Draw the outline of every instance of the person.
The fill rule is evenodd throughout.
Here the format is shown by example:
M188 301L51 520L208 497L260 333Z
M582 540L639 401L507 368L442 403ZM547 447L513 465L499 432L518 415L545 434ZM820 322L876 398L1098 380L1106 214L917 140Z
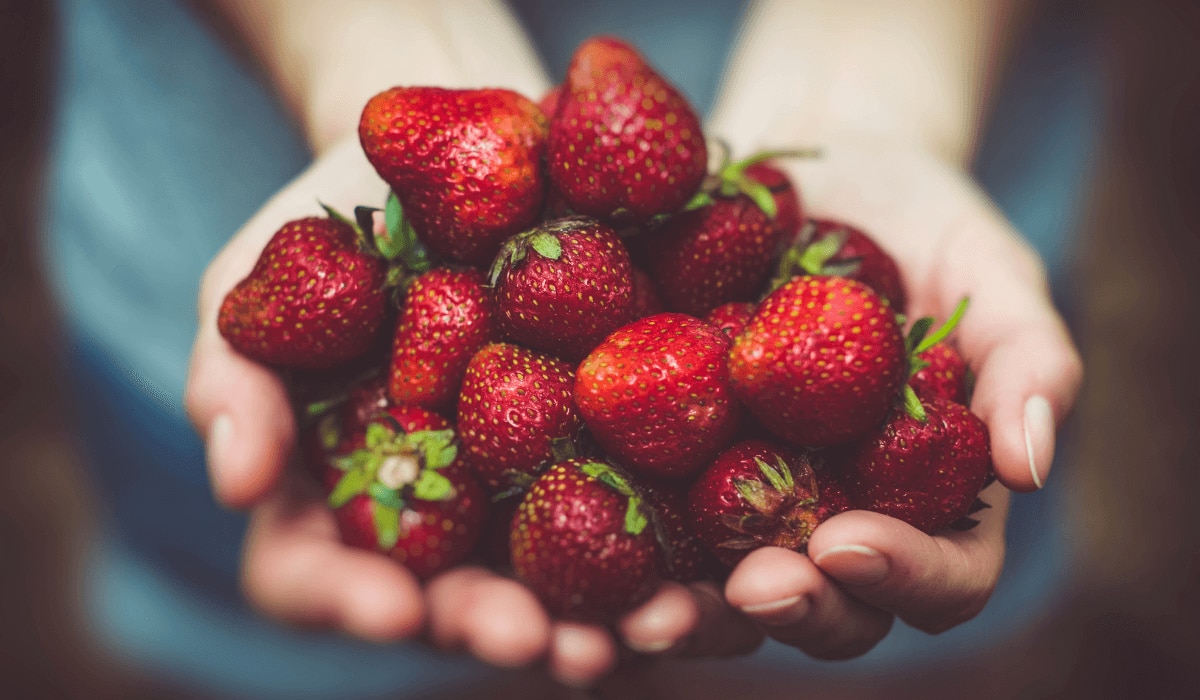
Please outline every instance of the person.
M383 200L386 190L361 153L355 130L360 108L373 93L396 84L509 87L536 98L551 85L514 10L532 27L549 12L586 14L587 3L418 2L216 1L210 19L240 39L277 95L265 91L196 17L174 2L109 5L60 0L65 46L48 260L74 336L72 366L88 416L82 429L114 522L97 555L96 623L141 664L156 665L220 694L301 697L344 697L437 687L498 668L544 662L556 679L587 686L613 669L623 646L643 655L729 655L752 651L765 636L817 659L863 656L887 636L897 618L926 633L944 631L971 619L985 606L1001 574L1010 491L1028 492L1047 484L1058 426L1069 413L1082 379L1079 357L1051 298L1044 265L968 174L993 71L1019 18L1000 3L830 3L760 0L749 5L707 126L743 154L760 147L821 146L823 158L787 164L812 215L843 219L870 231L896 256L908 285L914 314L945 317L963 295L972 299L956 338L978 378L972 409L988 423L998 482L983 494L991 506L971 531L930 537L884 516L858 511L836 516L815 532L807 556L779 549L758 550L734 571L726 586L668 584L611 630L552 619L522 585L477 567L461 566L422 585L397 563L340 545L332 519L310 487L289 468L296 429L279 376L235 353L216 333L217 306L283 221L318 212L318 199L341 209ZM629 9L628 34L654 58L659 42L637 42L638 31L674 32L680 63L719 64L742 7L718 2L706 14L669 2ZM376 643L426 636L433 648L460 650L484 663L469 666L420 645L376 646L282 629L246 613L243 599L270 618ZM199 287L198 324L188 309ZM181 405L204 443L188 433Z

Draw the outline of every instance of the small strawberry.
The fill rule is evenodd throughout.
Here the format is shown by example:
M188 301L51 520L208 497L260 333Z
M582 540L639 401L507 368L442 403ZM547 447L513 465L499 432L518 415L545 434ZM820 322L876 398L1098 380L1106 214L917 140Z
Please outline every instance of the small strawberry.
M661 528L660 545L664 553L665 579L686 583L710 578L715 566L710 562L706 549L694 533L690 520L687 516L687 496L677 485L664 483L657 484L643 483L643 497L649 502L657 518L657 522L651 524Z
M917 358L925 363L925 366L914 372L909 380L909 384L920 399L943 398L964 405L968 404L967 387L968 369L964 360L952 346L943 341L932 345L922 352L917 354Z
M582 362L576 372L575 401L595 440L612 456L633 471L653 477L682 477L692 474L709 462L730 440L739 422L739 408L731 393L725 359L730 340L712 325L685 315L667 313L635 321L610 335Z
M753 316L757 308L757 304L750 302L731 302L714 308L704 320L724 332L731 340L739 335Z
M706 174L707 152L699 117L683 96L626 43L612 37L596 37L583 42L573 55L555 114L551 120L548 147L548 176L575 212L602 218L644 221L659 214L674 212L690 200Z
M608 226L590 218L574 217L548 222L504 242L491 270L490 282L494 287L495 308L501 328L509 338L525 345L570 359L580 359L606 336L632 319L634 298L632 271L628 253L621 241Z
M519 506L511 534L511 557L516 576L537 595L553 616L608 624L649 598L657 586L660 554L651 523L652 514L626 474L606 462L574 459L554 465L535 482Z
M633 291L634 300L632 320L636 320L661 313L666 310L652 278L640 268L634 267L632 271Z
M688 206L694 207L673 217L647 240L648 271L658 284L668 309L702 317L717 306L729 302L758 300L773 271L773 262L780 247L795 234L794 226L800 211L799 197L784 174L759 160L776 154L764 153L746 160L725 165L712 184ZM751 174L751 164L781 188L776 194ZM786 211L786 220L778 216L781 209Z
M488 344L475 354L466 370L458 405L457 422L465 459L482 482L495 491L512 486L512 473L531 476L559 456L558 451L571 442L583 424L573 401L574 374L571 366L564 361L521 347L509 344Z
M439 411L452 410L469 360L484 344L498 339L499 334L492 309L492 302L479 271L438 268L417 277L408 288L393 341L389 391L395 403L417 405Z
M477 266L489 264L502 241L533 224L543 208L546 186L540 163L544 157L547 120L536 104L512 91L499 89L454 90L431 87L394 87L371 98L362 114L358 133L367 158L400 199L406 217L425 245L449 260Z
M688 495L688 513L696 535L716 557L729 566L734 566L752 550L766 546L776 546L805 553L809 537L820 523L836 514L851 509L840 483L826 470L815 471L809 454L761 441L746 441L734 445L722 453L692 485Z
M453 429L427 430L446 422L416 407L394 407L371 422L363 433L345 439L361 446L336 461L344 473L328 497L345 544L387 554L423 579L459 562L469 554L479 536L487 507L485 496L475 480L458 461ZM410 432L405 428L423 428Z
M250 274L227 294L219 310L218 327L222 336L239 352L258 362L278 367L305 369L327 369L365 354L376 340L387 311L387 263L369 247L354 226L340 219L312 217L288 222L271 237Z
M980 491L986 484L992 467L987 425L963 406L939 397L923 401L924 421L905 411L896 411L883 428L861 441L840 450L841 478L855 507L874 511L900 519L929 534L935 533L957 522L971 511Z
M730 377L735 394L763 424L775 434L797 444L816 447L839 444L863 436L881 425L899 396L909 369L905 341L893 311L875 291L859 281L832 277L798 277L768 295L742 333L734 340L729 356Z
M899 312L904 312L907 301L901 274L895 261L871 238L859 229L840 222L813 219L799 233L788 250L783 254L778 265L776 286L799 275L820 275L852 278L865 283L890 302L892 308Z
M558 85L552 87L543 94L537 103L539 107L548 119L553 119L558 109L562 94L562 87Z

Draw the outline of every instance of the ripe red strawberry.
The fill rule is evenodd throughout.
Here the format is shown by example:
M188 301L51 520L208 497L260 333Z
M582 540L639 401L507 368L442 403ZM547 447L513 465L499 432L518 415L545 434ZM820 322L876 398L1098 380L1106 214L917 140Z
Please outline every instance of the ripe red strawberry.
M650 276L640 268L634 267L632 270L633 290L634 299L632 320L636 320L661 313L665 310L661 298L656 289L656 285Z
M744 441L725 450L692 485L688 495L688 512L695 534L715 556L729 566L734 566L755 548L775 546L805 552L810 535L820 523L836 514L851 509L840 483L826 470L814 471L809 454L761 441Z
M368 160L398 196L407 219L426 246L448 259L480 267L492 261L502 241L533 224L542 210L546 186L540 165L544 157L547 120L536 104L512 91L499 89L453 90L431 87L394 87L373 97L366 105L360 121L359 136Z
M537 595L553 616L608 624L649 598L657 586L660 554L651 525L651 513L627 475L605 462L574 459L554 465L535 482L518 508L511 535L511 557L516 576Z
M687 496L674 484L660 483L656 484L644 483L642 490L644 498L650 503L657 519L655 526L661 528L661 533L655 533L660 539L659 543L664 555L664 577L670 580L685 583L711 578L715 566L710 562L706 549L694 533L690 520L687 516Z
M769 295L741 334L735 339L729 356L730 376L735 394L764 425L775 434L799 445L825 446L848 442L881 426L898 397L909 370L905 341L892 309L869 286L851 279L806 276L794 279Z
M556 113L561 99L562 91L562 86L553 86L542 95L538 102L539 107L548 119L552 119Z
M575 401L595 440L612 456L633 471L652 477L685 477L701 469L729 442L739 422L739 408L731 393L725 359L730 340L716 328L700 320L685 315L667 313L635 321L610 335L582 362L576 372Z
M327 369L368 352L377 337L388 306L385 288L387 264L364 245L354 227L337 219L311 217L286 223L269 241L250 274L227 294L218 313L218 331L236 350L256 361L279 367L306 369Z
M963 406L940 398L923 400L926 421L922 422L905 411L896 411L885 426L868 438L844 449L842 460L842 480L855 507L871 510L900 519L932 535L968 515L992 468L987 425Z
M550 124L548 152L548 175L574 211L596 217L645 221L656 215L673 212L683 206L695 192L706 174L707 152L699 118L683 96L626 43L612 37L596 37L581 43L571 60L557 110Z
M785 281L799 275L821 275L845 277L859 280L871 287L890 302L892 308L899 312L905 311L907 301L901 274L893 258L865 233L854 227L835 221L814 219L797 234L791 246L780 259L777 280Z
M496 312L501 328L508 337L522 344L570 359L579 360L613 331L632 320L634 297L631 262L624 245L609 226L590 218L574 217L544 223L505 242L492 268L490 281L493 286Z
M574 371L566 362L519 346L508 344L491 344L482 348L471 360L466 371L459 400L457 422L465 459L482 482L495 491L512 486L512 473L534 475L558 457L557 451L571 443L583 424L573 401Z
M648 270L658 284L668 309L702 317L714 308L728 302L758 300L774 270L773 262L779 249L796 231L784 227L795 225L800 209L799 196L781 172L753 158L723 167L712 194L702 195L702 205L674 216L648 239ZM781 183L780 193L773 193L747 169L753 162L772 182ZM786 210L786 221L778 216L780 209Z
M705 320L725 333L731 340L740 334L754 314L757 308L757 304L750 302L731 302L717 307L708 314Z
M472 550L480 534L487 507L485 495L469 472L458 461L453 429L405 431L405 427L438 424L437 417L419 409L396 407L370 423L361 436L347 438L353 442L359 441L362 446L337 460L344 474L328 497L345 544L386 553L422 579L463 560ZM395 417L412 411L419 411L403 423Z
M920 399L943 398L963 405L967 405L967 366L963 359L953 347L946 343L935 343L923 352L917 354L917 358L927 364L913 373L909 380L909 384Z
M805 219L804 213L799 193L795 185L787 175L770 161L751 158L744 171L747 178L766 187L773 197L776 208L774 220L775 227L780 230L784 240L791 240L798 234ZM797 152L783 155L805 156L813 154Z
M409 286L394 337L390 373L390 394L395 403L417 405L439 411L452 411L470 358L485 344L498 339L499 335L492 308L492 303L481 274L474 270L456 270L441 268L424 273Z

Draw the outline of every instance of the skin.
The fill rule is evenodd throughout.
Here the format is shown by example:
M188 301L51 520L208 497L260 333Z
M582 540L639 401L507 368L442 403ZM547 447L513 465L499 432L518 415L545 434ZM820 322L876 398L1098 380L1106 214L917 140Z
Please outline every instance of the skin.
M757 2L709 130L731 139L737 154L759 147L822 146L822 159L786 163L814 216L843 219L872 233L897 259L910 290L910 318L930 313L943 319L964 294L973 302L956 335L964 357L979 377L972 409L988 422L999 483L989 488L978 528L933 538L890 518L862 511L841 514L818 527L809 544L810 558L772 547L751 553L720 592L712 584L669 584L610 630L550 619L527 588L482 569L462 566L421 585L394 561L344 547L315 489L286 477L296 434L282 384L271 371L236 354L217 333L215 319L221 298L250 268L280 221L316 213L316 198L348 211L356 203L384 201L385 188L368 165L353 132L360 106L375 92L395 84L500 85L537 97L548 83L512 18L501 5L480 0L472 3L363 2L352 12L334 3L230 2L221 9L264 66L305 127L315 154L312 166L265 204L212 262L199 293L199 326L188 385L187 408L199 432L207 437L212 490L223 504L252 512L241 577L248 598L268 616L384 642L422 634L441 648L460 649L499 667L519 667L541 662L564 684L590 685L616 667L619 644L644 654L724 656L752 651L768 635L820 659L862 655L887 634L895 617L934 633L971 619L987 601L1001 569L1009 489L1029 492L1045 481L1054 448L1054 428L1072 408L1083 373L1078 355L1050 300L1043 266L965 174L988 76L984 68L998 52L1010 19L985 6L936 0L907 3ZM1032 395L1047 399L1050 417L1026 422L1023 409ZM389 41L405 25L414 41ZM350 39L361 51L339 51ZM483 31L499 23L511 32ZM413 33L413 23L437 28Z

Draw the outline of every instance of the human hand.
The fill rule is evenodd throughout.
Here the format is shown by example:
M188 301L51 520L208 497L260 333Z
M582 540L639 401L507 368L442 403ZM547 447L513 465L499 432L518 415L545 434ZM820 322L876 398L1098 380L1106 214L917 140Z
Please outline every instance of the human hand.
M1004 527L1010 490L1031 491L1044 485L1054 452L1055 430L1072 407L1082 380L1082 364L1066 329L1051 302L1045 272L1039 260L965 173L918 149L874 140L823 144L823 158L785 164L798 182L810 215L841 220L866 230L896 259L907 285L910 319L928 315L944 320L964 296L972 301L953 338L977 378L971 409L988 424L997 481L981 495L993 507L975 515L981 524L971 530L929 536L897 520L861 510L834 516L814 531L806 556L773 547L753 552L735 569L724 590L729 603L760 623L769 636L819 658L848 658L864 654L887 634L895 616L926 632L937 633L969 620L983 608L999 577L1004 555Z
M187 408L199 432L206 437L211 482L216 498L229 507L250 509L251 519L243 554L242 583L247 598L267 615L291 624L339 630L360 638L382 642L415 637L427 630L429 641L444 648L464 649L485 662L506 667L524 666L545 659L552 674L571 684L589 684L617 664L619 644L649 653L682 648L694 629L722 629L723 643L693 650L728 653L757 646L763 636L747 619L723 604L715 586L665 584L652 599L620 620L613 630L552 619L528 588L480 567L463 566L435 577L424 585L394 560L343 545L317 485L296 469L289 469L297 432L286 389L277 373L240 355L218 334L216 319L223 296L250 271L267 241L284 221L319 212L318 199L346 212L357 204L383 201L387 190L366 161L356 139L348 136L317 159L311 167L276 195L232 239L206 270L199 297L199 331L193 350L186 397Z

